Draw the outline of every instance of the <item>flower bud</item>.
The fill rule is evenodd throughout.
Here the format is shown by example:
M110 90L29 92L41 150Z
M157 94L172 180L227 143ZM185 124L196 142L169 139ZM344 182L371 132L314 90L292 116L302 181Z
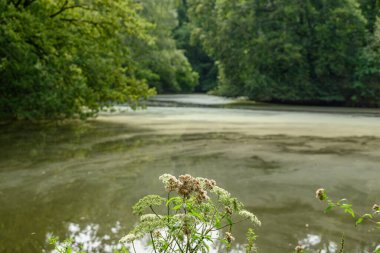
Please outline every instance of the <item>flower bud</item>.
M298 253L302 253L304 249L302 246L299 245L295 247L295 252Z
M235 239L231 233L230 232L226 232L225 235L225 239L230 243L235 240Z
M326 193L325 189L321 188L317 190L316 193L316 198L322 201L327 199Z

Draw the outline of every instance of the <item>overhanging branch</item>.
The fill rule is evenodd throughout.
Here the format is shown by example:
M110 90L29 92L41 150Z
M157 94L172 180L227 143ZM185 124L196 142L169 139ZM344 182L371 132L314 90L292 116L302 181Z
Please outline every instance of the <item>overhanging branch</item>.
M69 5L69 0L66 0L58 11L54 13L49 16L51 18L53 18L57 16L67 10L77 8L88 9L90 9L86 7L86 6L78 4L72 5L69 6L68 3Z

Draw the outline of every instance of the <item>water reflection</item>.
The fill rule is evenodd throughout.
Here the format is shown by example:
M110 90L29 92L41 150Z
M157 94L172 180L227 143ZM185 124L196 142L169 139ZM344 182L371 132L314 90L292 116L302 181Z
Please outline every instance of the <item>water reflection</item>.
M69 223L67 230L66 237L72 239L74 243L73 247L78 249L80 244L81 249L87 252L96 253L112 253L115 249L119 249L123 246L112 236L119 233L121 228L120 222L117 222L111 229L111 235L107 234L101 236L99 232L100 226L99 224L89 224L82 227L80 224L73 223ZM46 241L47 241L54 236L54 232L50 232L46 234ZM56 250L46 251L46 250L43 252L60 253ZM57 245L57 246L61 247L65 245L64 241Z
M72 246L75 249L81 249L86 252L93 253L112 253L116 250L120 250L124 245L118 242L117 234L118 236L122 228L119 220L111 229L109 234L102 235L100 232L100 224L92 224L82 225L75 223L69 223L67 228L66 237L72 239L74 243ZM149 238L147 237L134 241L134 247L137 253L148 253L153 251L149 246ZM214 240L214 243L206 242L210 248L210 253L214 253L227 252L225 246ZM230 253L241 253L245 252L243 248L240 244L236 244L233 248L228 251ZM46 239L47 243L54 235L53 232L46 233ZM44 250L45 253L61 253L57 250L53 249L51 250ZM213 238L218 238L219 234L215 232L210 236ZM61 242L56 246L60 247L64 247L67 243ZM130 246L125 246L132 252L134 252L132 247Z
M329 239L323 240L323 235L319 234L308 234L302 239L298 241L299 245L303 247L307 252L312 253L334 253L338 252L341 248L342 242L339 243L332 241L327 240ZM351 252L369 253L376 252L376 250L380 248L380 245L372 244L371 246L357 247L356 249L350 248L348 250L346 245L345 250L345 251L349 250Z
M78 249L80 244L82 250L91 253L113 253L115 249L120 250L124 245L119 242L122 229L121 223L118 220L111 228L108 234L101 234L100 224L92 224L82 225L75 223L69 223L67 227L66 237L73 239L74 243L73 247ZM341 245L336 242L328 240L327 236L324 236L320 234L306 234L303 238L298 241L298 245L302 246L308 253L337 253L340 249ZM218 253L222 252L237 253L244 253L245 251L244 245L240 243L234 243L234 247L228 251L224 246L214 239L213 243L207 243L210 248L210 253ZM146 237L134 242L134 246L137 253L148 253L153 250L149 247L149 238ZM351 252L370 253L374 252L378 249L380 249L380 245L373 244L369 246L359 247L355 249L347 249ZM46 233L46 241L53 236L53 232ZM60 253L56 250L44 250L45 253ZM219 234L215 233L210 237L214 238L218 238ZM126 247L133 253L133 248L130 245ZM60 246L64 246L65 244L61 242Z

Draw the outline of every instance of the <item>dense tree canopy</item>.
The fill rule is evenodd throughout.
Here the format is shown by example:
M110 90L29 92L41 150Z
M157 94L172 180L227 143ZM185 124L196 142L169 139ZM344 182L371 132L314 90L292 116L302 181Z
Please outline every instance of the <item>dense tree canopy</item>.
M193 27L191 22L189 22L188 15L188 5L187 0L181 0L177 10L178 14L178 26L174 30L174 38L176 39L178 48L185 50L185 54L191 64L192 68L199 74L199 85L195 87L195 91L200 92L206 92L211 90L215 88L217 84L217 69L215 65L214 60L210 58L203 49L202 46L198 40L194 40L192 36Z
M141 15L154 25L154 28L150 30L150 34L155 40L153 44L141 44L134 47L139 59L141 59L142 66L145 72L141 75L147 78L150 85L156 88L158 92L192 92L198 83L198 74L194 72L185 55L183 50L177 49L177 45L172 33L174 29L178 26L178 20L176 11L179 6L177 0L162 0L158 1L146 0L141 0L142 8Z
M316 1L282 0L263 1L259 0L223 1L211 0L190 0L190 13L193 23L198 27L194 32L210 55L218 61L220 84L220 93L228 95L246 95L256 100L308 103L363 103L367 100L359 101L352 88L356 86L355 71L357 71L359 59L364 60L362 50L366 45L368 37L366 28L367 22L362 14L358 3L353 0L339 0L335 1L321 0Z
M367 21L367 29L368 29L370 33L374 33L374 32L376 28L376 22L377 18L379 15L380 1L378 0L359 0L360 7L362 11L362 12L365 17Z
M136 67L135 60L130 57L132 49L128 46L128 40L132 39L144 42L151 39L147 32L150 25L136 14L140 7L130 0L63 0L59 1L43 0L9 0L0 2L0 108L0 118L27 118L27 119L72 117L76 115L84 116L96 113L101 107L109 105L111 101L118 102L128 102L132 105L153 92L143 80L135 77Z

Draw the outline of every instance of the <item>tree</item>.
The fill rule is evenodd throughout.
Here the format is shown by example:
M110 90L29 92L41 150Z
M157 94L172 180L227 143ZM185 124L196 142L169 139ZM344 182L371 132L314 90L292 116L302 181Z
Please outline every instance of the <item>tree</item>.
M256 100L301 103L330 103L349 104L352 96L351 91L355 81L355 71L360 52L366 43L366 21L362 15L358 3L353 0L321 1L311 0L304 1L296 0L243 0L237 1L217 0L189 0L189 7L190 20L196 28L194 33L201 42L207 53L216 60L219 70L219 90L221 94L234 96L244 95Z
M143 42L151 39L147 32L149 24L136 14L140 6L131 0L114 0L110 1L92 0L62 0L58 1L46 0L9 0L0 2L0 119L59 119L78 116L85 117L96 114L101 108L117 103L127 102L132 106L136 106L139 100L145 98L153 92L142 79L136 77L136 61L131 56L131 49L127 43L130 38Z
M369 32L373 34L375 30L376 22L376 20L380 13L379 12L380 4L379 0L359 0L360 6L363 14L367 21L367 28Z
M192 68L185 55L183 50L179 50L173 37L173 30L178 26L178 19L176 11L178 5L176 0L162 0L158 1L146 0L142 0L141 3L143 8L140 13L144 17L154 25L154 28L150 30L150 34L154 39L154 43L138 43L134 46L135 50L135 55L140 60L142 71L141 76L147 79L150 85L156 88L160 93L165 92L192 92L198 83L198 74L192 70Z
M351 96L353 105L357 105L366 104L375 107L380 107L380 41L380 21L378 18L374 28L374 33L369 42L368 45L361 50L357 64L357 67L355 73L355 82L353 86L351 91L352 97Z
M188 18L188 7L187 0L182 0L179 5L177 9L178 17L178 25L174 31L174 37L177 43L177 47L185 51L185 54L189 61L192 67L199 75L199 85L194 88L198 92L205 92L211 90L215 88L217 84L217 69L215 65L214 60L209 57L203 50L201 45L198 40L194 40L191 35L194 28L193 27Z

